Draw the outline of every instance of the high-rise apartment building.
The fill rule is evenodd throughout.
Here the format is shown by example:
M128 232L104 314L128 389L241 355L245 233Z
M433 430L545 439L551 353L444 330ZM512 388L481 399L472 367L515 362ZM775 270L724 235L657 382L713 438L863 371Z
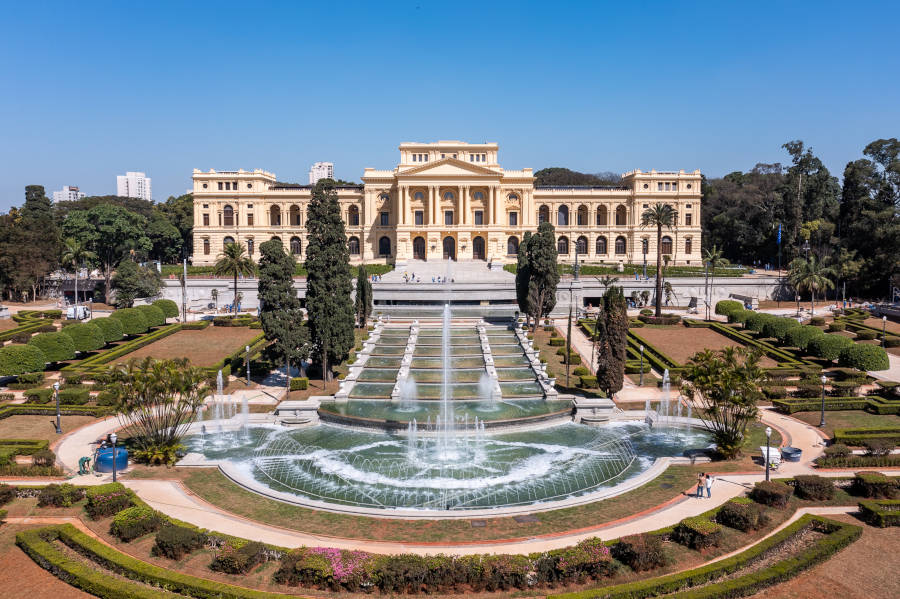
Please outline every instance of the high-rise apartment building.
M147 177L144 172L128 172L123 176L117 176L117 196L139 198L152 202L151 178Z
M327 178L334 179L334 167L333 163L327 162L315 162L309 170L309 185L315 185L320 179Z
M64 201L75 201L85 197L87 195L83 192L81 192L77 186L64 186L61 190L52 192L52 198L54 203Z

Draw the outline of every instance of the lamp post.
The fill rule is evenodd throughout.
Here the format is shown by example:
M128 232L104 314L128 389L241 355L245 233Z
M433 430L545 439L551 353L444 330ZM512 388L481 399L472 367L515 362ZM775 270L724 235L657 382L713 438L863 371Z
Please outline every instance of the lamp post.
M886 326L887 316L883 314L882 318L883 324L882 337L881 342L882 348L886 348Z
M643 359L644 351L644 346L640 344L640 358L641 362L640 367L640 373L639 386L643 386L643 378L644 374L643 367L644 363Z
M58 381L53 383L56 407L56 434L62 434L60 416L60 412L59 391L60 385Z
M772 431L771 427L766 427L765 432L767 441L766 450L766 467L765 480L768 481L770 480L770 439Z
M643 277L645 281L647 278L647 259L648 247L649 243L645 238L642 242L643 266Z
M247 382L247 386L250 387L250 346L246 344L245 348L246 354L246 364Z
M820 379L822 384L821 405L821 415L819 427L824 428L826 423L825 420L825 386L827 379L825 375L822 375Z
M113 482L115 483L117 480L117 449L116 445L117 441L117 434L114 432L109 434L109 439L112 444L113 448L112 463L113 471Z

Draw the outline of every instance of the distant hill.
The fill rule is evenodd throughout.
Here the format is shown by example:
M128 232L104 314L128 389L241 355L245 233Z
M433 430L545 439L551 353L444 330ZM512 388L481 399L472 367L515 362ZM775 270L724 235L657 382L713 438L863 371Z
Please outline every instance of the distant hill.
M560 167L552 167L542 169L534 173L534 184L537 186L615 186L621 184L621 177L611 172L605 172L594 174L583 173Z

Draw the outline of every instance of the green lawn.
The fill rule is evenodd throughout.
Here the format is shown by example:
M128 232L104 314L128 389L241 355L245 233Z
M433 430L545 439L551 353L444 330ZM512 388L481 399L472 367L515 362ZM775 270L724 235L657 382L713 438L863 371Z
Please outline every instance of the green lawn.
M825 411L826 425L823 429L829 437L833 437L833 429L865 427L880 427L884 426L895 427L900 426L900 416L894 415L879 415L859 410L850 410L846 411ZM821 415L821 411L811 411L809 412L796 412L790 416L796 418L814 426L819 426Z

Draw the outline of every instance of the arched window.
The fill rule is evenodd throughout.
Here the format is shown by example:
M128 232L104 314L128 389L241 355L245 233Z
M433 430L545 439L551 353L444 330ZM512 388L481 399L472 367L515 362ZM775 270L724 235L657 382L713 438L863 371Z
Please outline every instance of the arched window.
M473 199L477 201L483 201L484 197L483 193L479 191L476 191L473 195Z
M234 226L234 211L232 205L225 205L223 210L224 218L224 226L231 227L229 226Z
M227 236L223 239L223 247L226 247L231 244L235 243L235 241L233 237Z
M247 251L249 255L253 255L254 253L254 239L252 238L248 238L246 243L247 247Z
M661 253L671 255L673 247L671 237L667 236L663 236L661 242Z
M509 201L516 202L520 199L519 198L518 195L514 193L507 195Z
M685 253L687 254L691 254L692 252L692 238L690 237L686 237L685 240Z
M270 225L277 226L281 226L281 212L279 206L271 206L270 211Z
M538 224L550 221L549 214L549 208L546 204L539 207L538 216Z
M618 236L615 241L615 254L621 255L626 253L626 239L622 236Z
M607 210L606 206L599 206L596 212L596 226L607 226Z
M596 254L600 255L604 255L608 253L607 238L603 236L599 236L596 241Z
M581 205L578 209L577 214L577 222L576 220L578 226L586 226L588 222L588 210L585 205Z
M379 239L378 249L379 247L379 255L383 257L389 257L391 254L391 242L389 237L384 236Z
M568 206L564 205L560 205L558 209L558 213L557 222L558 226L567 226L569 219L569 213Z
M624 205L621 205L616 208L615 215L615 224L618 226L623 226L627 224L627 213L626 209Z
M507 245L507 255L517 255L519 248L519 241L517 237L512 236L508 238Z
M204 255L209 255L210 253L210 241L208 238L204 238L203 241L203 251Z
M424 201L424 194L421 192L415 192L414 196L414 200L419 201Z
M291 226L300 226L301 222L301 217L300 208L296 205L292 205L289 209L289 222Z
M292 255L299 256L302 251L302 243L300 238L296 236L292 236L290 240L290 250Z
M454 199L454 195L453 193L448 191L449 192L444 193L443 197L444 201L452 202Z
M558 254L563 255L567 255L569 252L569 242L566 236L560 236L557 241L557 248Z
M348 222L349 226L359 226L359 210L357 206L351 206L348 211Z
M588 254L588 239L584 236L579 236L576 242L576 254Z
M360 251L360 243L358 237L353 236L348 239L348 247L350 255L359 255Z

